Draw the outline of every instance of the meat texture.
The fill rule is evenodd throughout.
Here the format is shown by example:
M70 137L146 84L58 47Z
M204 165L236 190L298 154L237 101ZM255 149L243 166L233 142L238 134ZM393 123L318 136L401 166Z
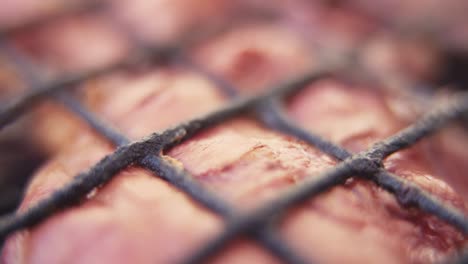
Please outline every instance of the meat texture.
M2 255L3 263L173 263L182 259L225 228L222 220L161 179L138 167L131 167L121 172L108 184L90 193L83 204L56 214L32 229L19 232L9 238ZM306 258L321 263L434 263L444 260L468 244L466 236L437 218L418 209L402 207L393 195L369 181L353 178L342 185L291 209L279 223L281 237ZM284 190L295 186L338 164L334 158L299 140L269 129L250 116L243 115L206 130L164 154L166 158L186 168L197 181L236 208L240 212L253 209L278 196ZM180 64L149 67L135 71L116 71L81 85L77 94L93 112L134 141L218 109L230 100L207 78ZM187 54L197 63L233 84L241 95L254 94L311 68L319 68L322 58L319 50L310 39L321 35L315 24L313 7L304 10L302 1L285 1L280 19L273 23L259 22L230 29L192 47ZM356 153L395 133L420 117L426 106L409 91L388 90L374 83L351 82L329 77L309 85L283 103L288 115L302 127ZM54 156L33 176L19 211L24 211L71 180L74 175L88 168L114 150L113 146L76 116L55 102L44 102L35 112L35 139ZM82 70L111 63L127 53L130 45L121 32L108 26L100 14L66 18L64 23L53 23L33 33L14 36L17 46L55 72ZM386 158L385 166L388 170L416 184L449 205L467 213L468 185L466 180L468 135L462 127L454 125L406 150ZM162 19L144 20L147 1L113 2L119 15L129 8L123 19L149 40L151 31L163 40L184 32L200 18L218 20L221 13L234 7L226 1L156 1ZM245 238L240 238L212 259L212 263L278 263L276 259L255 243ZM361 42L365 33L377 30L368 17L357 17L345 12L340 18L357 22L348 31L332 23L321 22L330 31L322 39L341 45L333 35L349 40L349 45ZM397 69L398 52L391 51L389 56L396 59L384 62ZM331 16L317 4L320 16ZM365 45L364 54L377 54ZM89 49L80 44L84 35ZM423 67L432 68L432 62L423 62ZM369 25L364 31L360 25ZM248 7L256 6L252 0Z

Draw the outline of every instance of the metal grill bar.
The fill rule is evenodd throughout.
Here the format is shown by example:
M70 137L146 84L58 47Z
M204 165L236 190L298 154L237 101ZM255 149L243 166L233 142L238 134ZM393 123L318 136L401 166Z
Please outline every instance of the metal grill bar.
M233 207L225 203L221 198L216 196L198 184L188 172L175 167L164 159L163 157L148 155L138 164L144 168L152 172L158 177L162 178L169 182L175 187L187 194L194 200L201 204L212 211L222 216L227 221L235 216ZM119 133L101 121L94 115L85 109L79 102L68 96L61 96L61 100L64 104L67 107L83 119L94 129L108 140L117 145L127 144L129 140ZM252 237L261 243L275 255L287 263L306 263L303 259L293 252L275 235L271 231L264 228L252 233Z
M255 96L244 98L237 98L232 101L230 105L210 114L204 118L199 119L195 119L185 124L182 124L178 127L186 132L185 136L180 139L180 141L165 145L164 150L168 150L172 148L174 144L178 144L188 139L201 130L210 126L217 124L230 118L253 110L258 103L268 99L293 93L302 88L306 84L325 77L329 73L321 71L312 70L297 77L278 85L272 89L267 89L268 92Z
M394 194L400 203L405 206L415 206L427 213L434 215L457 228L465 234L468 234L468 218L463 213L449 205L442 202L438 199L431 195L414 184L410 182L381 169L379 173L375 174L373 180L380 186L385 189Z
M44 84L40 84L36 87L33 87L23 95L13 100L6 106L0 110L0 129L2 129L32 107L39 101L55 92L76 86L78 84L83 82L106 74L114 71L134 65L142 61L151 61L166 54L167 54L167 49L154 49L149 53L142 54L141 51L132 52L129 56L116 63L103 68L95 69L74 75L69 76Z
M152 158L147 157L139 164L143 167L151 171L160 177L170 182L172 185L181 190L197 202L203 205L212 211L220 214L227 222L234 218L237 213L235 213L232 206L228 206L221 198L209 192L195 181L194 181L192 176L188 174L185 170L178 169L160 157ZM275 236L272 235L270 230L265 228L260 228L250 235L265 246L274 255L286 263L307 263L299 255L291 250L280 240Z
M40 83L15 50L3 47L18 65L23 78L28 79L32 87L26 94L18 98L0 112L0 130L14 120L43 98L53 95L63 104L86 121L90 126L118 147L116 151L100 161L87 172L81 173L67 185L25 212L13 214L0 218L0 242L14 231L33 226L60 210L78 204L90 191L106 183L121 170L131 165L139 165L153 172L190 196L191 198L224 217L228 224L225 231L186 261L186 263L198 263L215 254L233 239L243 234L251 235L282 260L289 263L304 263L270 228L271 220L280 213L305 200L318 195L354 176L359 176L372 181L394 194L403 206L416 206L425 212L433 214L456 227L466 235L468 231L468 220L461 212L442 203L415 185L387 172L382 167L383 159L395 152L411 146L421 139L435 132L451 120L455 119L468 112L468 93L459 93L450 103L430 113L412 125L393 136L376 144L367 151L353 155L346 150L302 129L289 119L281 110L279 100L303 88L307 84L330 74L326 71L310 71L289 82L278 86L269 92L248 98L237 98L236 88L192 61L182 53L193 42L189 39L199 39L191 37L175 45L164 48L143 45L131 36L137 50L115 64L44 84ZM241 216L218 197L206 190L194 180L188 172L175 166L165 159L162 152L190 138L200 131L246 112L255 112L260 120L268 126L297 138L319 149L342 162L333 168L314 177L309 177L301 186L287 190L284 194L254 211ZM167 58L173 59L210 80L225 94L234 100L230 105L218 111L167 130L161 134L154 133L144 140L132 143L117 131L106 125L72 98L64 94L54 94L68 87L73 87L89 79L144 61L159 59L165 62ZM30 26L21 26L0 33L7 34Z
M116 146L121 146L126 145L132 143L114 128L111 127L100 120L94 115L82 107L80 103L72 98L66 94L62 93L57 96L58 100L66 107L84 120L90 126L107 140Z
M188 194L197 201L200 202L212 210L221 214L226 218L231 215L233 215L232 210L222 204L221 199L211 195L194 181L191 178L186 172L181 173L175 168L161 158L156 158L153 156L147 156L141 163L143 166L161 175L166 175L166 180L168 180ZM69 97L62 94L57 97L61 102L81 117L95 129L96 129L108 139L115 144L120 145L127 143L129 141L101 122L90 113L81 107L78 102L73 100ZM279 239L270 232L262 229L254 234L254 237L275 255L287 263L306 263L303 259L293 252ZM221 80L210 74L199 66L189 61L187 57L177 56L184 62L194 70L205 76L209 79L216 82L223 92L230 97L235 97L235 92L234 88L221 83ZM30 85L38 82L33 78L29 78Z
M278 131L295 137L315 147L316 147L330 156L339 160L343 160L353 155L346 150L326 140L315 134L313 134L300 127L289 118L286 115L282 109L279 100L270 100L258 107L257 111L259 118L265 125Z
M148 155L138 164L151 171L156 175L170 182L174 186L190 196L191 198L200 203L212 211L218 213L226 219L232 218L235 215L231 207L224 202L220 198L209 192L196 182L188 172L176 168L162 158ZM106 138L115 144L118 142L128 142L127 138L122 141L124 137L120 134L116 139L115 135L118 133L105 125L92 114L81 106L77 101L68 97L65 101L66 105L73 111L80 116L97 131ZM255 234L254 238L258 239L260 243L264 244L267 248L271 249L271 252L288 263L305 263L302 259L289 250L284 243L273 234L265 229Z
M369 155L378 157L380 160L396 152L412 145L423 138L430 135L439 129L451 120L459 118L468 111L468 93L464 92L460 92L453 95L451 102L441 107L436 107L436 110L427 115L406 129L391 137L383 141L378 143L369 151Z
M341 183L355 174L369 179L379 175L378 183L397 194L400 201L406 201L416 205L427 212L435 214L443 220L459 228L464 234L468 234L468 220L462 213L439 202L434 198L414 185L405 184L395 176L388 173L382 173L381 165L384 155L375 156L381 146L385 154L386 146L378 143L369 150L349 157L332 169L306 182L301 186L297 187L249 215L229 225L225 232L202 248L194 255L189 258L186 263L200 263L224 247L227 243L238 235L258 226L265 225L268 219L296 204L320 194ZM382 141L397 145L402 148L410 146L423 137L434 132L441 127L441 123L456 117L462 112L467 111L463 106L467 105L463 96L453 96L457 98L447 107L429 113L418 122L401 131L389 139ZM304 138L319 143L330 152L337 151L337 147L330 148L330 144L326 144L317 137L309 136ZM266 119L266 123L275 122L271 115L260 114ZM408 142L404 144L400 143L405 141L405 137L409 137ZM337 155L343 155L344 151L338 151ZM297 132L302 130L293 129L289 129Z
M108 181L120 170L143 158L142 149L148 153L152 150L156 152L165 148L169 148L175 144L192 136L202 129L209 127L245 111L260 99L268 98L272 93L236 101L231 106L200 119L196 119L165 132L161 135L155 134L146 140L119 147L115 153L108 156L91 169L89 173L80 174L68 185L23 214L13 214L0 219L0 237L2 242L9 233L35 225L60 209L77 204L81 198L95 188L104 184ZM199 202L212 203L220 200L211 196L206 195L206 191L199 187L184 174L175 179L172 178L173 184L177 187L183 186L185 192L192 192ZM173 174L174 168L159 157L154 159L143 159L142 164L157 172L162 178L171 179L168 175ZM285 93L297 88L298 85L302 85L304 81L317 78L316 73L309 73L297 79L278 87L275 92ZM292 253L282 255L289 252L286 246L280 247L280 241L269 241L266 247L275 247L274 253L287 260L300 259ZM95 127L101 127L102 131L108 134L112 140L123 142L123 138L116 135L108 129L104 131L97 120L85 113L84 117ZM270 235L261 233L259 237L268 241ZM78 111L76 103L71 106ZM119 162L118 166L114 166L114 162ZM150 148L155 145L160 147Z
M233 239L240 235L262 227L268 225L268 221L292 205L297 204L311 197L318 195L343 182L354 174L354 170L349 169L353 162L342 162L333 169L325 172L317 176L310 177L298 187L292 188L283 194L278 198L257 209L253 212L244 216L241 216L237 219L229 224L223 233L205 245L193 255L188 258L184 263L202 263L210 257L218 252L222 249Z
M17 69L17 71L30 87L40 87L42 82L39 71L31 61L27 58L18 50L4 39L0 39L0 51L4 52ZM105 126L91 114L83 109L79 103L69 97L64 93L59 93L54 97L60 102L83 118L89 124L95 129L99 131L103 134L115 144L121 146L130 143L129 141L122 137L112 129ZM62 89L66 89L65 85Z
M36 70L32 66L28 59L14 46L10 44L7 40L0 35L0 50L14 66L16 66L18 74L20 75L20 78L27 81L30 87L34 87L37 85L31 85L36 83L36 80L38 80L38 76L35 75Z
M113 154L107 156L86 172L78 174L71 182L61 189L55 192L49 197L43 200L23 213L14 213L1 218L0 221L0 241L3 242L7 235L15 231L25 228L33 226L40 222L58 210L69 207L78 203L82 200L84 196L90 192L95 188L110 180L116 173L134 163L138 159L147 153L156 149L154 146L161 145L160 138L157 137L150 140L138 142L118 148Z
M257 239L263 243L263 245L273 253L273 255L284 261L284 263L297 264L304 264L308 263L311 264L315 262L311 260L306 261L284 242L281 237L276 234L275 230L269 230L267 226L260 229L255 231L254 230L254 235L256 234L258 238Z
M122 60L116 63L106 67L91 70L83 73L70 76L46 84L38 85L37 87L33 87L23 95L10 102L7 106L0 110L0 130L2 129L32 107L39 101L45 97L58 91L72 87L87 80L95 78L119 69L125 68L134 65L142 60L151 61L157 58L162 58L176 54L177 48L175 47L165 47L163 48L150 48L140 49L135 52L130 53L130 55ZM281 85L286 92L290 89L289 86L299 86L294 82L301 82L306 83L316 77L317 73L314 70L307 78L302 76L298 79L293 81L291 84ZM277 91L281 92L282 88Z
M383 188L396 196L401 205L406 206L415 206L428 213L435 215L446 222L455 226L466 234L468 231L468 219L458 210L440 201L414 184L388 172L382 168L378 173L374 174L370 179ZM340 161L350 158L353 155L346 150L320 137L301 128L288 119L281 109L278 102L274 101L270 101L266 106L259 108L261 118L263 122L272 128L300 139L309 144L318 148L324 152ZM430 124L431 120L439 120L439 124L442 118L453 118L461 113L458 112L463 105L459 101L461 97L457 97L453 103L448 107L433 111L423 118L418 122L402 131L384 142L391 142L395 139L405 139L407 134L413 135L413 141L417 136L417 131L422 131L419 133L432 133L436 129L440 128L440 125L435 126ZM373 156L374 151L378 151L379 143L370 150L369 158ZM387 156L383 155L378 158L382 160ZM411 144L415 144L414 140Z

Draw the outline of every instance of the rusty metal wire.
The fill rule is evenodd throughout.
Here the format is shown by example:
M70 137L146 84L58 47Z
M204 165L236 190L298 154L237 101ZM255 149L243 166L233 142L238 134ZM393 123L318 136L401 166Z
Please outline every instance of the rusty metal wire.
M358 177L375 182L379 186L395 195L402 206L414 206L425 212L432 214L455 227L466 235L468 231L468 219L464 214L440 201L414 184L386 171L383 165L383 160L393 153L408 147L443 128L447 123L460 117L468 112L468 94L460 92L447 104L436 108L428 113L418 121L391 137L375 144L368 150L355 154L299 127L283 112L281 104L285 96L298 92L308 84L330 75L334 72L312 70L286 82L268 89L265 93L241 99L236 92L236 87L192 61L183 52L187 45L177 45L173 47L157 47L135 43L137 49L119 62L103 68L95 69L50 82L42 82L22 54L6 45L5 39L0 39L0 49L8 53L31 88L24 94L0 111L0 129L12 122L35 105L39 100L53 97L82 119L99 134L117 147L115 151L104 158L86 172L80 173L68 184L31 208L24 212L7 215L0 218L0 241L2 242L13 232L35 226L57 212L80 203L88 193L108 182L119 172L129 166L136 165L147 169L185 193L192 199L221 216L226 221L226 229L220 234L186 259L183 263L200 263L216 254L234 239L245 234L259 242L274 255L287 263L308 263L279 237L271 221L297 204L320 194L342 183L351 177ZM191 138L201 131L245 113L253 113L256 118L267 126L280 132L294 137L319 149L339 161L335 167L320 174L309 177L301 185L287 190L272 201L244 214L237 212L234 207L204 188L184 169L177 168L165 159L163 152L182 142ZM100 119L64 90L78 86L85 81L119 69L132 66L142 61L159 59L169 57L175 58L177 63L203 76L214 83L231 101L228 105L218 110L160 133L154 133L140 141L132 142L114 128ZM4 37L15 30L10 29L3 32Z

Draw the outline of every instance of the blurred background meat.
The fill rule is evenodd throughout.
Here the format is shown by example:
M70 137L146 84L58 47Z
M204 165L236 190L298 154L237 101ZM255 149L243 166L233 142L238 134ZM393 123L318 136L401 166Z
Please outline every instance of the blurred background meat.
M242 96L256 94L308 70L332 65L340 71L340 78L328 79L309 86L286 102L288 115L306 129L315 132L353 152L361 151L412 123L426 111L428 106L454 91L468 88L468 2L460 0L439 1L435 0L402 1L396 0L316 1L294 0L210 0L62 1L0 0L0 98L4 105L31 88L31 76L23 76L6 51L20 52L31 61L39 83L114 65L135 54L135 59L129 65L88 80L73 89L74 95L94 112L134 140L218 109L229 101L210 81L210 76L217 76L237 89ZM223 228L219 218L199 207L164 182L151 177L138 168L123 172L81 208L73 209L47 221L32 232L14 236L7 245L2 258L8 263L81 263L106 262L119 263L174 262ZM307 257L326 263L359 262L424 263L446 260L467 244L466 236L432 216L400 206L395 198L372 183L354 179L317 199L294 208L282 225L282 235ZM289 186L299 184L303 178L335 165L334 160L301 142L269 130L249 117L243 117L211 129L166 154L186 168L203 184L242 209L254 208ZM51 96L0 134L0 210L4 213L25 209L69 181L76 173L85 170L113 148ZM466 213L468 186L466 179L468 134L463 120L412 148L393 155L386 160L385 167ZM213 261L242 263L249 259L268 264L276 260L250 242L240 241ZM158 47L162 52L152 60L147 60L149 47ZM102 246L87 250L88 241L99 241ZM162 249L154 253L154 244ZM64 245L64 237L72 238Z

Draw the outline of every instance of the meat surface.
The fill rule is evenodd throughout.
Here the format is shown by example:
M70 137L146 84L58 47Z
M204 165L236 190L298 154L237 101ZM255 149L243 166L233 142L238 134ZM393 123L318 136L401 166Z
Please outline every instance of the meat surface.
M18 232L9 238L2 253L3 263L173 263L182 259L225 228L221 218L210 212L164 181L141 168L131 167L121 172L108 184L93 191L81 205L58 213L34 228ZM346 183L289 210L279 225L281 237L306 258L321 263L437 263L445 260L467 245L467 237L450 225L416 208L407 208L400 205L395 197L372 182L352 177ZM336 165L337 161L316 148L266 127L251 116L243 115L206 130L164 154L166 159L187 169L197 181L233 206L240 212L254 209L278 196L284 191ZM88 108L132 140L138 139L216 110L229 103L229 99L207 78L182 65L150 66L136 71L116 71L81 85L76 93ZM414 96L385 89L375 84L355 83L329 77L308 85L284 103L288 115L302 127L356 153L389 136L410 124L422 115L426 106ZM309 40L300 37L297 20L289 14L276 24L258 23L229 30L191 48L187 53L193 60L236 86L241 95L254 94L321 63L318 49L311 49ZM116 148L76 116L54 101L42 103L35 111L35 139L53 155L35 174L28 187L19 211L23 211L66 184L78 173L87 169ZM17 46L56 72L83 70L111 63L128 52L128 43L117 29L109 27L102 17L93 15L68 18L32 33L14 36ZM413 182L439 199L467 214L468 186L466 179L468 152L468 135L463 128L455 124L408 149L394 154L385 160L385 168L399 176ZM166 20L143 26L136 10L145 9L145 0L135 6L125 19L143 35L154 30L158 37L169 39L184 31L200 17L206 17L213 13L214 21L218 20L217 10L229 9L224 1L204 1L199 5L192 1L169 4L164 1L156 1ZM211 263L279 263L276 259L258 245L245 238L240 238L212 259ZM357 43L362 39L362 31L345 30L349 35L344 38ZM83 49L80 40L85 35L91 49ZM291 2L292 14L299 14L298 3ZM115 1L117 10L125 10L123 2ZM329 26L339 36L340 26ZM315 21L302 20L304 26ZM170 28L157 23L170 23Z

